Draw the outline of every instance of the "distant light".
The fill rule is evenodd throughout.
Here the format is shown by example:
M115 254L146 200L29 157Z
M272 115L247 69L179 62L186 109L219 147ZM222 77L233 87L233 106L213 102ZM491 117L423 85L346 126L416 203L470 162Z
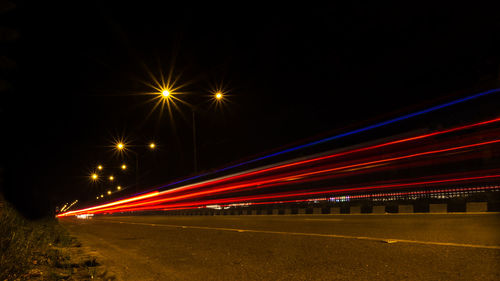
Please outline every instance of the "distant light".
M97 196L96 199L99 199L99 196Z
M168 98L170 96L170 92L168 90L164 90L162 91L162 95L164 98Z
M121 186L117 186L117 190L121 190Z
M124 144L122 142L118 142L120 143L117 143L116 147L118 147L116 148L120 150L124 149Z
M102 193L100 197L103 198L104 195Z
M92 215L94 214L80 214L75 216L77 217L75 218L82 219L89 219L94 216Z
M99 165L97 168L100 170L104 169L103 168L102 165Z
M121 167L122 170L126 170L127 167L124 163Z
M215 97L217 100L221 100L223 97L222 93L221 92L217 92L215 95Z
M152 149L154 149L156 147L155 143L150 143L149 147Z
M107 193L109 196L111 193L111 191L108 190Z
M110 175L112 176L109 176L109 180L113 181L114 180L114 176Z
M96 173L93 173L91 176L92 179L95 180L99 177L98 176Z

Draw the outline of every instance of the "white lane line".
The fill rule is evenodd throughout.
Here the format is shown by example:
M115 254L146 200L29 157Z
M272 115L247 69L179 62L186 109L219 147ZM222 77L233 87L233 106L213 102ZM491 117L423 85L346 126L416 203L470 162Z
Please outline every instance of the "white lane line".
M465 244L461 243L436 242L430 241L408 240L403 239L383 238L356 236L329 234L310 233L292 232L273 231L263 230L240 229L228 228L211 227L197 226L188 226L164 224L155 224L135 222L125 222L105 219L107 220L99 220L102 222L108 222L125 224L168 227L175 228L192 229L215 230L222 231L243 232L256 233L275 234L286 235L303 236L322 237L337 238L352 239L374 241L389 243L395 243L395 242L416 244L429 245L449 246L473 248L492 249L500 250L500 246L492 245Z
M322 218L324 219L317 218L319 219L311 218L306 218L302 220L309 221L329 221L333 222L344 221L344 219L334 219Z

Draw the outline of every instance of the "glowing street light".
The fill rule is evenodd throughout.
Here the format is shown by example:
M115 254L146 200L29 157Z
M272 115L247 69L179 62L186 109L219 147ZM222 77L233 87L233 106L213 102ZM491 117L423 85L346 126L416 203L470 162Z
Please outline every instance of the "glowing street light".
M107 192L108 195L111 195L111 191L109 189Z
M117 186L117 190L121 190L121 186Z
M99 199L99 196L97 196L96 199Z
M100 170L104 169L103 168L103 166L102 165L98 165L97 169Z
M162 94L163 98L169 98L170 94L171 94L170 91L166 90L163 90L161 94Z
M119 142L116 144L116 148L119 150L123 150L125 147L124 143L123 142Z
M102 193L100 197L103 198L104 196Z
M198 167L197 160L198 156L197 155L197 144L196 137L197 139L196 128L196 122L195 113L198 109L200 105L190 105L190 107L192 114L192 126L193 146L193 164L194 172L197 173L197 165ZM212 92L212 93L216 103L223 103L224 101L224 93L222 90L218 90L214 92Z
M112 176L109 176L109 180L112 181L114 180L114 176L110 175Z
M138 188L139 182L139 156L136 151L135 151L131 149L127 149L125 144L124 141L116 141L114 145L115 150L116 150L121 153L122 152L128 152L132 153L135 157L135 175L136 173L135 180L135 184L136 188ZM148 147L152 150L156 149L156 145L154 142L150 142L147 146L144 143L144 147L150 146ZM121 167L122 170L126 170L128 168L126 164L122 164ZM163 91L162 95L170 95L170 91L169 93L167 90ZM108 178L112 181L114 180L113 175Z
M91 176L92 180L97 180L98 179L98 175L95 173L94 172Z

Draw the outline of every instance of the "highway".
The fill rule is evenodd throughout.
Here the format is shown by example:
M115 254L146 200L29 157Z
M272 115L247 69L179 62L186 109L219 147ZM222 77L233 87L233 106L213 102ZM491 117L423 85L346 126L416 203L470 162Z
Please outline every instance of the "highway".
M74 217L59 218L62 224L83 244L99 254L100 261L121 280L500 280L500 213L457 214L303 215L220 216L97 216L91 219L78 219Z

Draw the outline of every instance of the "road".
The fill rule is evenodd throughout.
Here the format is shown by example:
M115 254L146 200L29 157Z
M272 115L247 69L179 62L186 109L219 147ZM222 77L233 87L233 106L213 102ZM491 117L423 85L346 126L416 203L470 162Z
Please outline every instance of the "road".
M99 253L103 264L116 274L120 280L500 280L500 214L401 214L383 215L346 215L206 216L98 216L88 220L69 218L59 219L64 226L85 245Z

